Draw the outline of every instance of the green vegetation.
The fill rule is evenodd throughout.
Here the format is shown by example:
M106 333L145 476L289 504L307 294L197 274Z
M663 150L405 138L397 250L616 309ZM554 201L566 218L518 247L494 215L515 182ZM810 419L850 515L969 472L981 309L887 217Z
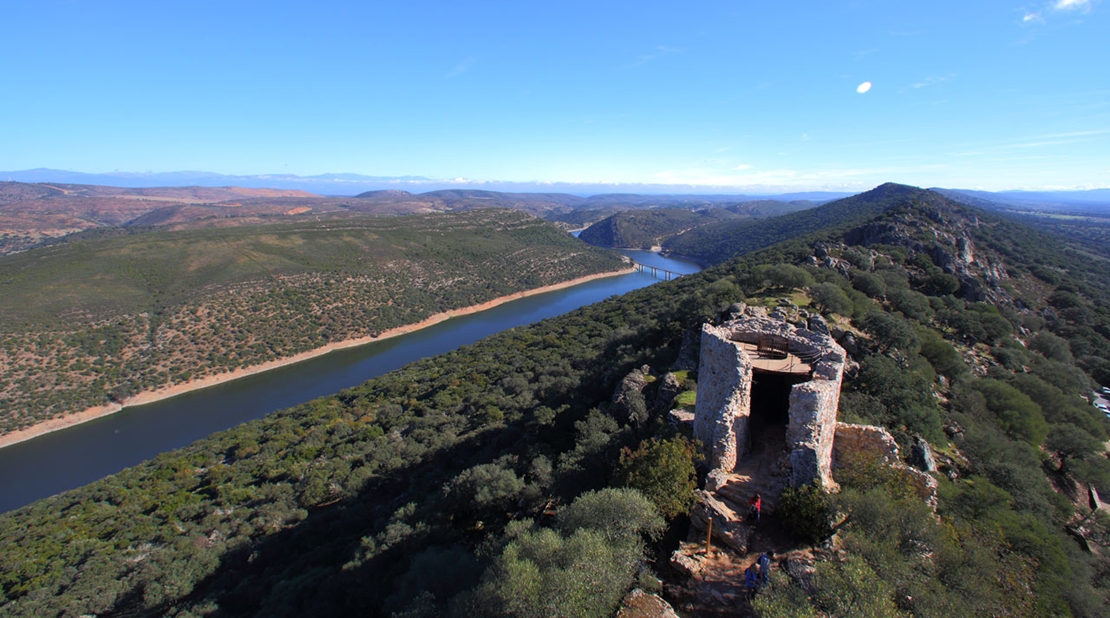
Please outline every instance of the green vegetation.
M792 239L815 234L833 236L846 230L848 226L857 225L893 207L914 203L929 203L944 199L940 196L917 188L909 194L903 186L887 184L866 193L840 200L812 209L756 221L742 220L698 228L672 238L663 244L665 250L710 264L714 264Z
M514 329L440 357L427 359L352 389L234 428L116 475L0 517L0 612L7 614L229 615L607 615L646 565L642 558L661 529L660 514L680 512L689 503L660 497L684 497L693 460L686 443L672 434L656 401L660 379L644 387L633 414L616 415L612 396L634 368L666 369L678 356L684 336L740 299L765 305L800 285L857 361L841 399L841 420L887 426L906 454L921 437L937 452L940 486L936 513L912 489L906 472L865 457L839 462L837 496L800 488L785 496L800 541L834 539L811 572L778 571L753 605L760 616L945 616L949 615L1100 616L1110 600L1110 560L1085 548L1110 546L1110 522L1088 508L1083 482L1110 494L1110 464L1105 455L1108 421L1081 398L1110 366L1110 271L1104 263L1057 248L1050 236L918 191L886 185L880 193L885 211L836 233L824 230L526 328Z
M605 218L582 231L578 238L595 246L646 249L661 245L663 240L692 228L738 217L738 215L723 209L707 209L703 211L695 211L679 208L661 208L646 210L626 210Z
M586 246L540 220L514 211L484 210L454 214L275 225L183 232L155 232L85 240L0 258L0 367L0 433L136 394L293 355L332 343L376 334L398 326L415 323L435 313L478 304L500 296L623 267L620 257Z
M670 519L688 512L695 502L694 491L697 487L694 463L696 455L695 445L681 436L676 436L670 439L662 440L653 438L644 442L634 451L627 449L621 454L615 480L617 484L636 489L649 499L662 515Z

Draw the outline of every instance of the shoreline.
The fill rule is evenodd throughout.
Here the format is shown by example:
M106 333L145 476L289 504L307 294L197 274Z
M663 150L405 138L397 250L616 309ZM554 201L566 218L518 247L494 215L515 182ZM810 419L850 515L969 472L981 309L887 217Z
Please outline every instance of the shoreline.
M417 331L455 317L481 312L511 301L543 293L567 288L598 279L624 275L635 272L634 266L617 271L599 273L498 297L482 303L435 314L419 322L393 328L374 336L367 336L335 342L287 357L197 379L151 391L142 392L128 398L122 402L96 406L58 418L45 420L29 427L0 436L0 449L116 413L126 408L156 402L190 392L232 381L321 356L333 351L355 347Z

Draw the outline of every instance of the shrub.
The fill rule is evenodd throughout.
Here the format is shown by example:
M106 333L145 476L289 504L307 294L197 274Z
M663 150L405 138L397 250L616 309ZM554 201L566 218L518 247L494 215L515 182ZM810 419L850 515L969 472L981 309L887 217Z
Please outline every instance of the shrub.
M820 488L810 485L795 488L787 488L783 493L775 512L788 532L800 540L812 544L819 543L830 535L832 531L830 523L832 516L831 502L827 493Z
M692 444L680 435L666 440L652 439L643 441L635 451L626 448L621 455L619 467L616 474L617 484L637 490L650 500L665 518L670 519L689 511L695 502L696 474L694 463L695 450Z

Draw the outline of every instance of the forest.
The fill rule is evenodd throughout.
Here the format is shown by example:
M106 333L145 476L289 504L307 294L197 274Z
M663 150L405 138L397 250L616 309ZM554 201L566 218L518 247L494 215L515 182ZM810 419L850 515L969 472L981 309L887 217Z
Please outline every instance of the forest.
M2 257L0 270L0 434L94 406L123 401L133 395L290 356L335 342L369 336L419 321L440 312L479 304L505 295L625 267L620 255L587 246L550 224L521 212L489 209L469 212L389 218L370 218L183 231L118 232Z
M908 453L914 440L925 440L937 455L939 496L936 513L908 491L897 470L860 457L837 470L838 494L797 488L783 523L798 548L809 548L816 561L812 572L775 571L767 588L740 610L759 616L1101 616L1110 602L1110 517L1087 504L1086 487L1110 497L1106 418L1087 402L1093 387L1110 384L1110 262L1042 231L908 187L887 184L872 192L788 217L817 216L800 225L769 224L766 245L748 239L711 269L626 294L411 365L351 389L237 427L78 489L0 516L0 613L13 616L126 615L611 616L633 586L670 595L683 584L664 558L684 532L701 462L690 436L667 421L667 412L697 400L696 330L740 301L822 314L855 362L841 398L840 420L883 425Z

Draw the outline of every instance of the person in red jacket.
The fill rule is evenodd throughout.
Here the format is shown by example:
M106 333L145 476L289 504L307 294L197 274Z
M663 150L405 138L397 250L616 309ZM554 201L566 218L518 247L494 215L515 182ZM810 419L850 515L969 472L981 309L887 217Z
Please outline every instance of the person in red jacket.
M761 514L762 499L760 494L756 492L749 500L749 512L748 517L750 522L759 523Z

